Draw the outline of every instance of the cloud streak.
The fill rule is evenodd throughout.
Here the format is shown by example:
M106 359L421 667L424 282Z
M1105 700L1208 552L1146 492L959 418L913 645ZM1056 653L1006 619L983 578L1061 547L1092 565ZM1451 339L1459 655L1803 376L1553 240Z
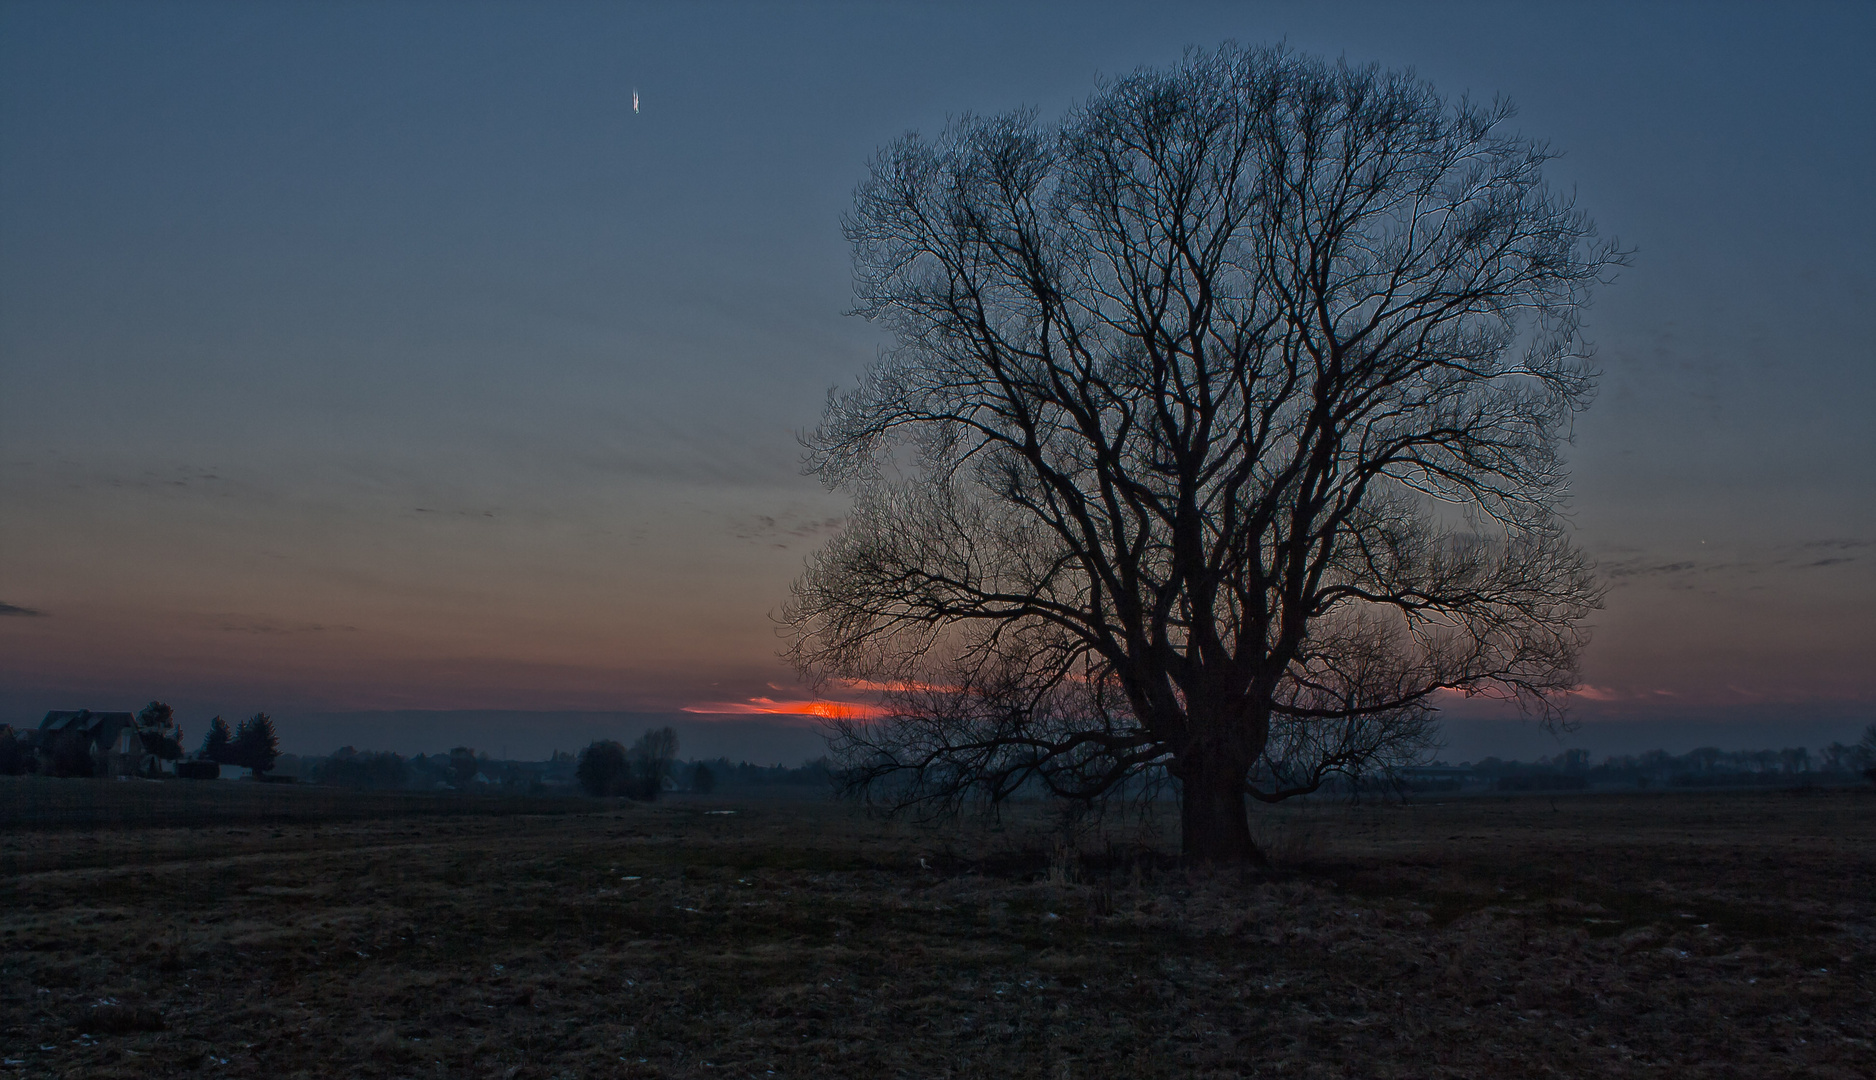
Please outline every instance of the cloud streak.
M284 622L265 619L259 619L232 614L198 616L198 624L208 629L222 633L260 635L281 635L316 634L332 632L347 633L359 632L359 627L347 624L327 624L311 622Z
M1876 540L1849 538L1838 538L1772 547L1766 557L1707 562L1688 559L1661 561L1634 558L1608 563L1601 569L1604 576L1614 581L1639 578L1668 578L1685 575L1730 573L1753 574L1776 570L1802 570L1823 568L1857 562L1864 551L1876 546Z
M47 617L49 613L39 610L0 601L0 616L41 617Z

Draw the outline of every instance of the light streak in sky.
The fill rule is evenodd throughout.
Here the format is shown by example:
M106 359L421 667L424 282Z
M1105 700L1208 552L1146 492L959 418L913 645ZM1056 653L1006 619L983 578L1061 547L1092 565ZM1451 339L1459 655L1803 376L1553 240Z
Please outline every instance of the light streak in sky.
M881 710L876 707L863 704L820 699L780 701L764 697L756 697L744 702L705 702L683 707L682 712L727 715L778 715L811 716L827 719L870 719L880 714Z
M638 89L634 88L632 91L632 107L635 114L639 113L640 109L640 98Z

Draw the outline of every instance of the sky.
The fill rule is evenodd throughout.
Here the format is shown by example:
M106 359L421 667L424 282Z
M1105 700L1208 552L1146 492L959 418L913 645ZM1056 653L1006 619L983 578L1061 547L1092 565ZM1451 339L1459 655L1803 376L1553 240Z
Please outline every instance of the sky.
M1876 166L1876 6L1723 4L147 3L0 3L0 722L34 725L45 709L173 703L192 737L210 712L275 714L286 749L440 749L454 715L482 746L529 754L676 718L692 749L808 756L814 697L779 658L776 615L805 557L839 528L845 503L802 474L798 436L886 342L855 316L842 217L874 151L907 130L935 132L951 117L1031 106L1056 116L1108 75L1176 63L1187 47L1285 42L1303 52L1414 70L1445 93L1516 101L1517 128L1562 152L1547 175L1636 255L1587 313L1601 390L1574 430L1572 522L1609 586L1572 710L1581 726L1560 737L1471 701L1452 709L1450 756L1534 754L1567 743L1600 752L1849 742L1876 712L1876 348L1865 326L1876 305L1876 215L1867 194Z

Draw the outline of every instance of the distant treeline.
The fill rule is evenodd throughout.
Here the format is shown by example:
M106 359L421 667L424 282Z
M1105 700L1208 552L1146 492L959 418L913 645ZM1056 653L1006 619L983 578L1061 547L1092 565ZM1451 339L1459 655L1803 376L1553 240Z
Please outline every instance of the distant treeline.
M363 790L500 791L505 793L566 794L574 791L641 798L655 797L649 786L655 779L657 793L720 793L778 788L829 789L833 772L825 757L794 767L755 764L723 757L687 760L651 758L649 766L633 767L632 748L620 747L625 770L615 778L610 770L616 767L603 741L579 753L556 751L546 760L495 759L470 747L457 747L446 752L406 757L395 753L343 747L324 757L283 755L275 766L281 773L298 777L301 781ZM580 768L583 758L588 762L588 783L583 783Z
M1834 742L1816 752L1804 747L1731 752L1714 747L1701 747L1679 755L1656 749L1637 755L1608 756L1595 763L1587 750L1573 749L1529 762L1490 757L1452 767L1444 762L1402 770L1399 778L1409 789L1425 791L1488 788L1499 790L1560 790L1599 787L1725 787L1868 781L1876 782L1876 724L1871 724L1856 744Z

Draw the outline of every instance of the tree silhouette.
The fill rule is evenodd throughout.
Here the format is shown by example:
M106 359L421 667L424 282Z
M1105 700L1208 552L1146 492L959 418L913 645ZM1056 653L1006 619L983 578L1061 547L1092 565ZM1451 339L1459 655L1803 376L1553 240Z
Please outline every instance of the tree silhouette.
M203 744L198 753L199 758L221 764L237 764L230 753L232 733L227 723L218 714L210 722Z
M625 748L615 740L597 740L580 752L575 774L580 786L589 796L602 797L627 794L631 772Z
M480 762L474 750L466 747L458 747L450 749L449 754L447 775L449 784L458 790L464 790L472 783L480 767Z
M146 772L156 772L155 761L174 761L181 758L183 731L175 722L173 709L165 703L153 701L137 714L137 735L149 762Z
M1593 387L1576 327L1590 287L1624 257L1541 178L1548 148L1509 130L1510 106L1447 101L1410 75L1229 46L1108 82L1055 126L1029 112L956 120L935 141L908 135L879 154L848 218L861 314L885 325L896 341L853 390L834 397L809 443L811 470L854 497L847 528L811 560L788 607L793 659L809 676L887 687L888 718L834 721L835 749L855 789L894 808L1004 798L1026 789L1092 801L1167 773L1179 783L1184 851L1204 859L1255 859L1245 797L1274 802L1421 757L1442 692L1501 694L1542 713L1574 682L1581 621L1600 594L1557 513L1568 482L1557 445Z
M372 752L360 753L353 747L348 745L337 750L315 769L313 778L317 783L371 790L397 789L406 785L409 778L408 764L401 756L391 752Z
M239 724L229 745L229 763L249 769L258 776L271 770L278 756L277 737L269 715L263 712L258 713Z
M631 796L643 800L655 800L662 793L665 781L672 776L679 741L673 728L667 726L648 730L634 744L629 753L631 769Z

